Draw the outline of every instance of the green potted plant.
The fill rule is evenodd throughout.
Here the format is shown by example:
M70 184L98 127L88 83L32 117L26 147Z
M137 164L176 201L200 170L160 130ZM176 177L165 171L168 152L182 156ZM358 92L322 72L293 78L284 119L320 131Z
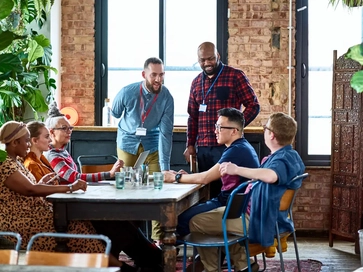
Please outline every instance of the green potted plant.
M5 122L11 120L24 121L24 116L25 108L30 107L34 114L34 118L38 119L38 112L46 112L48 108L47 103L52 99L54 90L56 89L55 80L50 76L52 71L57 73L56 69L50 66L51 61L52 51L50 40L42 34L39 34L30 28L30 24L37 23L39 30L43 26L54 0L1 0L0 3L0 126ZM42 91L47 93L43 95Z

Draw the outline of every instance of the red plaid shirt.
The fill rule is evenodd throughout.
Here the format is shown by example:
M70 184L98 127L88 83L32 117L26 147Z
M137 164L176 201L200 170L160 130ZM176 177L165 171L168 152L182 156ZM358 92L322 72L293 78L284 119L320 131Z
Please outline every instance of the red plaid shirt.
M213 87L207 95L207 93L210 87L213 83L223 65L221 62L213 78L208 78L202 71L193 81L191 87L188 105L188 112L189 114L187 132L187 146L193 146L197 143L198 146L218 146L214 132L215 128L214 125L218 118L217 110L230 107L242 110L242 104L244 108L245 127L256 117L260 110L260 106L256 95L246 76L243 71L224 65L222 72L216 81ZM198 110L204 99L207 106L206 113ZM202 90L202 80L204 85L204 98Z

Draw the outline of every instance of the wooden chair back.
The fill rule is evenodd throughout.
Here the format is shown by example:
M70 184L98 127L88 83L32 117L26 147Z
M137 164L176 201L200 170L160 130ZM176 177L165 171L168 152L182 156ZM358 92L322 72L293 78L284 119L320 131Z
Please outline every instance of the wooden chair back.
M21 245L22 238L21 237L19 233L11 232L0 232L0 236L7 237L5 236L10 236L15 237L17 241L14 246L14 249L1 249L0 252L0 264L10 264L14 265L18 264L19 252Z
M25 259L25 264L30 265L40 265L57 266L80 267L100 268L104 267L108 267L109 257L106 253L73 253L53 252L27 251Z
M13 249L3 249L5 250L0 250L0 264L10 264L14 265L18 264L18 261L19 255L18 251L17 251Z
M82 173L93 173L104 172L108 172L112 169L113 165L114 164L107 164L103 165L82 165L81 170Z
M77 160L81 173L92 173L105 172L109 172L112 168L114 164L118 159L116 156L109 154L105 154L107 155L82 155L78 156ZM93 164L96 160L97 164Z
M109 262L109 256L111 248L111 241L108 237L103 235L81 234L57 233L39 233L32 236L27 246L26 258L25 259L25 264L30 265L40 265L78 267L91 267L96 268L107 267ZM106 243L105 252L99 253L75 253L53 252L48 252L36 251L30 250L33 244L35 239L40 237L51 237L65 239L73 238L80 239L97 239L101 240Z

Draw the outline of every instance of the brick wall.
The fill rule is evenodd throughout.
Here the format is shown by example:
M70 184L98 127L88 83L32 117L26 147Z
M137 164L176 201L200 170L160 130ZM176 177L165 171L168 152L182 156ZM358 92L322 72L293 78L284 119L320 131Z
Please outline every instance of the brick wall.
M261 112L252 125L260 126L272 112L280 111L288 112L288 40L289 0L229 0L230 15L229 28L228 54L229 64L246 72L258 96L261 104ZM62 106L71 106L76 108L80 116L79 125L94 125L94 0L62 0L62 67L61 71L62 89ZM304 230L325 230L329 229L330 181L330 169L307 169L310 175L305 181L296 200L296 211L295 216L296 228ZM294 83L294 69L292 74Z
M62 107L69 106L75 108L79 114L79 120L78 125L90 126L94 126L94 87L95 89L94 76L95 41L94 37L95 33L94 26L95 26L94 15L94 0L62 0L62 7L61 52L62 57L61 60L61 79L62 83L61 98Z

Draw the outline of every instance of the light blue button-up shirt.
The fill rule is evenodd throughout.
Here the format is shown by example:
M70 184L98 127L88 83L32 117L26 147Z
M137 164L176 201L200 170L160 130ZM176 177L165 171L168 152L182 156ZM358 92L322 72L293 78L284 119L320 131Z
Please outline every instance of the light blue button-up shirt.
M114 117L118 118L122 117L118 124L117 145L120 149L131 154L137 154L138 147L141 143L145 151L149 149L151 154L159 149L159 164L162 171L170 169L170 161L172 146L172 139L174 116L174 100L168 89L162 85L162 89L154 103L153 102L155 95L146 90L143 82L138 82L129 85L121 89L116 96L113 102L111 113ZM146 136L135 135L137 128L142 126L141 115L143 110L148 111L151 106L151 109L145 120L143 127L147 129ZM141 109L140 102L140 86L142 86L142 98L144 102L144 109Z

